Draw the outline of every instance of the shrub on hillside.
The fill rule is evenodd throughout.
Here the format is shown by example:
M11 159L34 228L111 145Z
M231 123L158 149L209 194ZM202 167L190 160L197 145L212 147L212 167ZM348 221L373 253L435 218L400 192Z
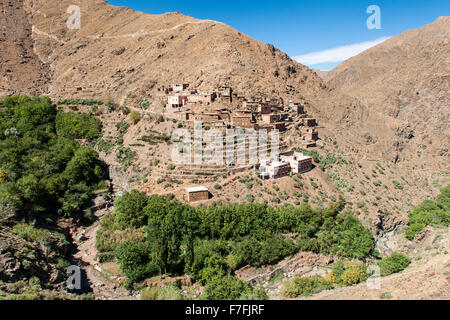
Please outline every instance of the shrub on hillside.
M408 228L405 233L408 240L413 240L415 236L421 232L426 226L434 224L437 225L449 226L450 222L450 185L441 190L441 193L436 200L437 201L426 200L412 210L409 215Z
M130 120L131 120L133 124L137 124L140 120L141 119L141 115L140 113L136 111L132 111L130 114Z
M314 294L318 293L324 290L329 290L333 288L332 283L319 276L307 277L297 276L292 280L286 281L284 285L283 292L284 296L291 298L295 298L303 296L310 296Z
M253 296L255 299L255 295L258 300L264 300L268 299L267 293L263 290L256 290L251 287L251 285L232 276L227 275L223 277L217 277L208 282L205 287L201 298L207 300L237 300L243 297Z
M179 288L174 285L170 284L163 287L158 287L156 286L145 288L141 294L141 300L164 300L166 301L173 300L177 301L185 299L183 292Z
M391 274L400 272L410 265L411 261L408 257L403 254L395 252L389 257L383 259L377 263L380 268L380 271L382 276L386 276Z

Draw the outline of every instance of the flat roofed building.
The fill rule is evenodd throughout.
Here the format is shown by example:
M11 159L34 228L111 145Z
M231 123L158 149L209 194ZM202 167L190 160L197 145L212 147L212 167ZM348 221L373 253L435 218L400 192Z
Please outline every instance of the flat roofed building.
M245 114L232 116L232 125L236 126L237 127L248 128L252 128L255 126L255 122L252 114L250 112L249 114Z
M305 118L304 120L303 118L304 125L308 126L309 127L313 127L317 126L317 122L315 118Z
M283 177L289 175L290 170L289 163L287 162L283 162L276 160L270 160L266 159L260 161L260 176L263 178L270 178L275 179Z
M289 107L293 108L291 109L298 114L305 114L305 110L303 105L300 103L291 103L290 102Z
M288 120L289 116L289 115L285 113L281 113L277 114L272 113L270 114L263 114L262 117L263 122L268 123L266 124L271 124L279 122Z
M175 92L181 92L188 88L189 86L189 84L173 84L172 86L172 90Z
M259 105L257 109L259 114L264 115L270 114L272 110L272 109L270 105L266 103L263 103Z
M294 152L293 155L289 156L285 156L281 155L280 157L282 161L287 162L290 164L291 171L294 173L302 173L307 172L312 170L313 166L312 161L312 157L303 155L302 153Z
M219 90L219 95L220 99L222 102L231 103L233 99L233 91L231 87L220 87Z
M209 189L203 186L197 186L199 187L195 187L187 188L186 190L189 202L193 202L209 200L210 196Z
M187 97L186 96L178 95L168 96L168 105L169 105L174 108L182 107L182 106L186 105L187 99Z
M193 103L209 104L215 101L216 97L216 93L209 93L205 92L203 93L198 93L192 94L188 96L188 102Z
M285 122L278 122L274 123L270 124L270 125L273 130L277 130L281 132L285 131L286 130L286 126Z
M318 133L315 129L307 128L302 128L301 131L302 136L303 140L315 141L319 139Z

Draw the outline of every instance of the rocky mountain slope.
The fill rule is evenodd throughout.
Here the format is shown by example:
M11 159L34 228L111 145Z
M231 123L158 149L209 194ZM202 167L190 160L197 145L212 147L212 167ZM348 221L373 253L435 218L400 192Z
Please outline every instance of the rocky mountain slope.
M445 157L448 162L448 150L450 135L450 94L450 50L449 46L450 32L450 17L440 17L435 22L415 30L409 30L344 62L333 70L323 74L324 79L328 80L331 86L357 98L378 113L390 123L398 123L398 134L410 140L415 147L408 148L417 153L429 153ZM414 162L419 161L412 151L408 158L412 157Z
M22 1L0 0L0 89L0 96L24 93L32 95L39 95L47 92L50 76L50 70L49 65L43 63L34 51L34 42L32 36L32 27L30 23L30 17L24 9Z
M173 83L189 83L194 87L207 90L215 89L220 85L230 85L239 93L296 100L304 103L309 114L317 118L320 126L320 154L340 155L347 160L347 164L334 169L330 177L310 177L326 185L327 193L343 192L362 221L376 233L391 229L406 222L408 209L438 192L439 187L448 184L448 138L445 134L448 117L448 85L443 82L448 76L445 66L436 71L438 76L433 80L434 69L429 70L428 84L434 84L435 91L426 95L427 115L442 134L416 131L415 122L407 118L424 112L410 112L409 100L401 103L403 117L393 117L383 110L373 107L375 103L343 88L349 95L332 88L313 71L294 61L271 45L259 42L217 21L199 20L176 13L153 15L136 12L127 8L110 6L105 0L88 0L78 3L81 10L81 28L71 30L66 24L70 14L65 12L74 1L62 0L2 0L1 4L3 43L20 44L30 57L21 62L13 62L14 53L1 49L0 54L2 61L10 60L18 71L8 72L2 68L0 96L23 93L32 93L31 88L48 95L55 100L63 98L92 98L113 101L133 108L142 100L152 101L152 109L160 105L159 87ZM127 133L122 133L124 146L137 153L133 165L112 174L113 178L130 187L139 187L138 183L128 183L133 172L144 173L155 158L163 159L168 148L158 145L151 150L139 140L150 130L160 130L169 135L175 127L167 124L157 125L151 118L151 109L138 124L131 124ZM105 138L117 139L119 122L129 122L127 115L101 107L98 116L103 121ZM420 51L425 56L431 53L444 64L449 40L435 38L434 47L415 47L404 54L406 62L410 52ZM422 81L416 70L403 67L411 72L405 81L413 87ZM404 37L399 46L393 44L393 51L402 53L403 47L411 47L415 37ZM111 167L121 166L114 152L104 158ZM438 21L441 36L449 28L446 18ZM22 33L13 32L19 22L25 26ZM290 134L287 143L296 146L295 134ZM390 74L388 64L385 70L373 70L378 73ZM232 194L226 194L223 198L233 198ZM157 180L156 176L149 176L149 180ZM329 82L335 86L338 80ZM160 163L164 169L167 163Z

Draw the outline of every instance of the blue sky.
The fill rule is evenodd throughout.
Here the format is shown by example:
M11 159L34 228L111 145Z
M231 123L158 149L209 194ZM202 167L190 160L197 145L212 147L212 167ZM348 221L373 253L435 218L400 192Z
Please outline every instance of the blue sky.
M129 7L135 10L153 14L177 11L190 16L201 19L210 19L222 22L264 43L271 43L295 59L313 68L328 70L351 56L356 54L395 35L399 34L409 29L415 29L436 20L439 16L450 15L450 0L391 0L387 1L375 0L370 1L358 0L334 0L298 1L286 0L281 1L231 0L226 1L202 0L197 1L179 0L164 1L144 0L107 0L110 4ZM367 20L372 14L367 14L367 8L371 5L377 5L381 11L381 29L374 29L370 30L367 26Z

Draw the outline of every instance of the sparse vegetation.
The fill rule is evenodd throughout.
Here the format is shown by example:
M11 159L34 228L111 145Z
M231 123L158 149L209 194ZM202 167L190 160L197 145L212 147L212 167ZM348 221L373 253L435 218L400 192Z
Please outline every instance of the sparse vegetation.
M130 114L130 119L133 124L137 124L140 120L141 119L141 115L140 113L136 111L132 111Z
M441 193L436 200L437 201L426 200L412 210L409 214L408 228L406 231L406 235L409 240L411 240L427 226L432 224L447 226L450 224L450 185L441 190Z

